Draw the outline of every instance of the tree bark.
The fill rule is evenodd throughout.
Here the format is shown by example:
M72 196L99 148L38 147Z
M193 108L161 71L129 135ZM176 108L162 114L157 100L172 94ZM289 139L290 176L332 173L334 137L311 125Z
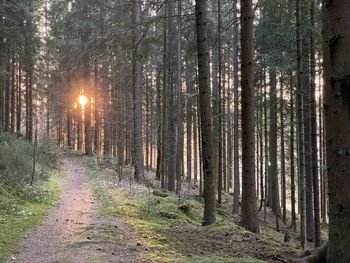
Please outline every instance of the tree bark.
M311 97L310 101L311 117L311 137L312 159L312 169L313 189L313 193L314 223L314 244L317 249L321 244L321 231L320 227L319 188L318 163L318 157L317 134L317 123L316 100L316 68L315 45L315 40L313 30L310 30L310 57L311 89L310 93ZM315 4L314 0L311 0L310 14L311 26L313 29L315 26Z
M270 120L269 143L269 166L268 173L270 194L272 203L271 204L272 211L279 216L281 211L280 206L280 199L278 186L277 161L277 107L276 72L276 68L271 68L269 72L270 82Z
M240 168L239 145L239 30L238 15L237 0L234 0L233 3L233 19L237 22L234 24L233 43L233 90L234 104L233 127L233 188L234 193L233 208L233 214L239 214L240 206L240 197L241 193L240 186Z
M196 0L196 4L195 8L196 18L197 46L198 57L199 91L199 100L202 142L202 154L204 174L204 210L203 225L209 225L215 223L216 219L215 175L214 171L215 167L215 157L213 151L213 142L212 125L210 101L209 74L209 58L207 26L207 0Z
M108 77L108 65L106 61L103 62L102 71L102 81L103 103L103 125L104 136L103 145L104 145L103 150L103 154L105 158L111 157L112 151L112 121L111 102L110 97L111 99L110 85Z
M176 160L176 193L180 195L181 187L183 171L182 167L184 156L184 123L183 121L184 117L183 113L184 109L183 105L182 80L182 35L182 0L178 0L177 11L177 19L176 42L176 95L177 101L176 101L178 112L176 117L177 119L177 137Z
M98 61L95 62L94 71L94 110L95 108L94 117L95 121L94 138L94 152L98 154L100 153L100 115L99 111L100 103L100 87L99 80Z
M161 175L162 157L162 117L161 106L161 102L160 73L158 73L156 85L156 113L158 122L157 123L157 160L156 175L156 179L159 180L161 179Z
M285 136L284 115L284 86L283 79L281 76L280 85L280 129L281 139L280 137L281 143L281 173L282 200L282 214L283 222L286 223L287 219L287 202L286 181L286 177L285 156Z
M140 54L141 30L141 0L133 0L134 12L134 24L133 51L133 90L134 130L134 167L135 169L134 174L134 178L138 181L144 180L144 166L143 149L142 126L142 88L141 84L142 76L142 67L139 60Z
M350 2L346 0L339 0L335 1L324 1L323 19L325 32L324 37L325 99L326 126L327 138L327 150L329 198L329 235L328 262L334 262L341 263L350 262L350 230L349 232L350 219L349 215L350 211L350 164L349 160L350 146L350 137L349 133L350 125L350 98L348 92L350 88L349 81L350 66L348 62L350 57L349 49L350 41L350 18L349 14L350 8Z
M293 85L293 75L290 76L291 85L290 90L291 90L290 95L290 149L290 166L291 188L291 225L292 229L296 230L297 225L296 224L296 200L295 169L295 124L294 103L295 93Z
M243 173L242 182L242 214L241 221L243 226L247 229L253 232L259 232L259 228L257 214L256 196L255 175L255 95L253 81L253 67L254 61L253 56L254 52L253 35L253 15L252 0L241 0L241 22L242 26L241 31L241 53L242 83L241 81L242 89L242 169Z
M175 7L173 1L169 1L166 3L167 19L167 28L168 32L167 37L167 60L166 58L167 82L168 93L167 100L167 113L168 117L167 128L167 141L166 139L167 147L166 155L167 165L166 173L167 181L167 189L170 191L175 191L176 169L181 167L176 167L176 136L177 118L176 113L174 110L175 106L176 90L176 79L175 77L177 69L176 64L176 42L174 37L176 34L174 14Z
M305 246L305 233L306 235L305 228L306 221L305 218L305 154L304 142L302 141L304 137L303 97L303 92L302 88L304 73L303 75L303 71L301 57L302 50L301 49L301 39L300 16L300 0L296 0L296 31L297 53L297 80L298 78L297 87L297 113L298 125L297 129L298 131L298 149L299 159L298 163L299 189L299 195L300 225L300 239L302 248L306 247Z

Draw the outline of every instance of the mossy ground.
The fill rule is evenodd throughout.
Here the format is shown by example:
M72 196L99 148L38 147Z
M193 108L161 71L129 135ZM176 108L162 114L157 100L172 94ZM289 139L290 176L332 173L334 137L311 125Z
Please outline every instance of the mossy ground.
M13 189L10 190L2 187L0 191L0 244L0 262L4 262L16 248L18 244L25 234L39 224L46 217L53 206L58 201L61 189L60 187L64 174L61 170L55 169L47 169L48 180L44 181L38 181L33 187L29 187L25 190Z
M107 215L122 218L144 239L142 244L146 249L144 258L152 262L241 262L245 263L264 262L280 262L281 259L287 261L299 252L295 243L283 243L283 234L275 231L267 225L261 225L261 234L255 234L248 232L238 225L239 218L229 215L223 211L216 224L206 227L201 227L201 222L203 210L201 203L189 197L184 196L179 197L169 192L167 198L152 195L153 189L148 186L137 184L128 179L130 175L124 174L124 181L120 182L119 177L113 170L108 168L96 167L93 160L87 159L85 163L89 175L93 178L92 187L102 212Z

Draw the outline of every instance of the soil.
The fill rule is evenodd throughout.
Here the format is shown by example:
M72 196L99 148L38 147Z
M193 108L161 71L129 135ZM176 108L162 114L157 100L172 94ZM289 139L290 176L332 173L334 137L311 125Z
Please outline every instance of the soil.
M9 258L7 262L36 263L80 263L97 262L101 263L108 262L145 262L141 258L144 249L139 241L140 238L120 219L106 217L100 214L89 187L89 179L84 170L73 158L67 158L62 161L62 168L66 171L68 175L63 184L63 190L61 198L59 202L51 212L45 221L32 232L28 234L19 247L18 251Z

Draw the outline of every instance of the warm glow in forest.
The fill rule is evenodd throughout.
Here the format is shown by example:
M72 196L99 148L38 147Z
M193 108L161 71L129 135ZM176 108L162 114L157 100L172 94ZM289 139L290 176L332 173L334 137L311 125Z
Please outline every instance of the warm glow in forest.
M289 262L320 263L350 263L350 91L350 0L154 0L5 0L0 2L0 262L39 263L74 262L130 262L285 263Z
M85 106L87 102L88 101L86 96L84 95L80 95L78 99L79 103L82 107L86 107Z

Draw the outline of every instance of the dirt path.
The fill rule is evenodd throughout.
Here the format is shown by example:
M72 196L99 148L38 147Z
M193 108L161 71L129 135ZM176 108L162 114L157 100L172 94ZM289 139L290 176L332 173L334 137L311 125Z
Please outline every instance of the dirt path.
M62 167L66 170L69 175L63 185L63 194L58 204L49 215L46 221L35 230L27 236L20 246L18 252L11 257L7 262L36 263L82 263L94 262L98 263L111 262L143 262L139 258L142 248L138 246L137 237L121 220L110 218L100 216L89 188L89 179L82 168L72 159L63 159Z

